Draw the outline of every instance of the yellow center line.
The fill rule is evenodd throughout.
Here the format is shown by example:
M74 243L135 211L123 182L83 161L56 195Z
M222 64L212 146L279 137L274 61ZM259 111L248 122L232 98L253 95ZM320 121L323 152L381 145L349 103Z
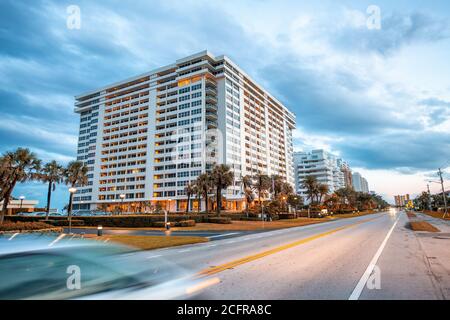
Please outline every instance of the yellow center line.
M224 264L200 271L196 276L201 277L209 276L240 265L262 258L287 249L295 247L299 245L307 243L312 241L338 232L361 224L367 222L380 218L382 216L374 218L368 219L361 221L345 226L341 227L322 233L312 236L290 243L265 251L252 255L229 262Z

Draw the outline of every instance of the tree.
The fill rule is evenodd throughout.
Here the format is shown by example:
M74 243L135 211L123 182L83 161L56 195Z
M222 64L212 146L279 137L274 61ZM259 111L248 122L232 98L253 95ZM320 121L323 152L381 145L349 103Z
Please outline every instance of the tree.
M415 206L419 207L420 210L423 210L428 209L429 203L429 194L425 191L421 193L421 195L415 198L414 201Z
M282 177L278 175L273 175L269 178L271 178L271 188L275 199L276 198L277 198L280 193L283 193L284 185L285 182L284 181L283 177Z
M254 194L253 190L249 187L244 190L244 194L246 201L246 207L245 209L246 215L248 218L249 203L252 203L254 200Z
M194 183L193 184L193 194L195 194L197 199L197 211L200 212L201 205L201 201L202 191L199 187L196 182Z
M318 191L318 184L319 184L316 177L311 175L308 176L307 175L303 181L302 186L305 190L306 188L307 197L310 201L310 205L314 203L314 197L317 195Z
M73 161L68 164L67 169L64 169L64 173L65 181L66 185L73 187L81 187L87 185L88 181L87 173L88 169L84 163L80 161ZM73 193L70 193L69 203L68 208L71 209L72 205L73 197Z
M192 195L193 195L195 191L194 189L194 185L190 183L186 185L185 189L184 189L186 193L187 199L186 213L188 213L190 208L190 199Z
M257 192L258 196L258 200L261 206L262 206L261 201L262 196L270 189L271 185L271 180L269 176L262 174L258 174L253 178L255 182L254 187Z
M217 204L216 209L217 215L221 215L220 214L222 203L222 190L228 187L233 184L234 179L234 175L229 166L224 164L219 164L221 165L216 165L213 169L211 173L211 177L214 184L216 188L216 200Z
M352 189L354 188L346 187L345 188L341 188L335 191L335 193L340 199L341 204L342 206L349 205L349 206L354 208L356 204L356 192Z
M1 189L0 200L3 200L3 207L0 216L0 224L2 224L7 211L7 207L13 191L17 183L23 183L28 181L37 179L41 165L41 162L33 152L26 148L19 148L13 152L8 152L2 156L1 163L1 170L0 174L1 178Z
M322 184L322 183L317 186L317 191L319 195L318 202L320 204L322 203L322 199L329 193L329 188L327 184Z
M212 181L209 173L203 173L197 177L196 184L198 187L202 195L205 200L205 210L207 213L209 209L208 204L208 200L209 194L212 188Z
M297 213L297 209L298 207L303 205L303 199L300 195L294 194L289 194L287 199L287 203L292 207L294 207L294 208Z
M262 196L267 193L271 186L271 178L268 176L260 173L256 175L253 178L255 182L254 187L258 194L258 200L259 204L261 207L261 215L263 216L264 213L263 210Z
M369 194L361 192L357 192L359 193L356 193L356 198L357 206L358 210L371 209L372 196Z
M51 197L52 191L55 191L56 185L62 182L64 177L64 172L63 167L53 160L45 165L40 173L39 177L41 181L48 184L47 196L46 219L47 221L49 215L51 203Z

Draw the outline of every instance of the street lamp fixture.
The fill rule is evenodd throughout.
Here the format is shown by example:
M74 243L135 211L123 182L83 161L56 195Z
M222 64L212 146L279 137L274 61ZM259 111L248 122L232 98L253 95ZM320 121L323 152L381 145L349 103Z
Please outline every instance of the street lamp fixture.
M19 197L20 201L20 212L22 210L23 202L23 201L25 198L26 197L22 195Z
M69 234L73 233L72 232L71 227L72 229L72 212L73 200L73 196L77 191L78 190L74 187L72 187L68 189L69 193L70 193L70 197L68 211L69 229Z

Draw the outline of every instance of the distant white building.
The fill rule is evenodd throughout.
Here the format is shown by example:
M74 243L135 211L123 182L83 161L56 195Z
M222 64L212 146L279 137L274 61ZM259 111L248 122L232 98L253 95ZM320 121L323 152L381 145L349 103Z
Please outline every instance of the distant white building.
M369 189L368 182L364 177L362 177L360 173L356 172L355 171L352 175L352 177L353 187L355 191L360 192L369 193Z
M321 149L317 150L314 150L310 152L294 152L294 160L295 180L296 192L301 195L306 199L307 194L305 188L302 188L302 184L306 176L315 176L319 182L328 185L330 194L339 189L345 187L345 181L346 181L343 169L344 165L348 169L348 165L341 159L332 154Z

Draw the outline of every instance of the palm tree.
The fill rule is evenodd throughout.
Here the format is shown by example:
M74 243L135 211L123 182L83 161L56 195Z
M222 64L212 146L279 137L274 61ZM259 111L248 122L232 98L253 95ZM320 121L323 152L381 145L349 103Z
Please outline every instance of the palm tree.
M205 200L205 210L207 214L209 209L208 204L208 198L212 187L212 183L211 179L210 174L207 173L203 173L197 177L196 184Z
M246 206L245 210L247 218L248 218L248 215L249 203L252 203L254 200L254 195L253 190L249 187L244 190L244 193L246 201Z
M196 195L197 203L197 211L199 214L201 207L201 200L202 192L200 188L199 187L195 181L192 185L193 187L193 194Z
M87 185L88 181L87 173L88 169L84 163L80 161L73 161L68 164L67 169L64 169L65 184L71 187L77 187L75 186L81 187ZM69 203L68 208L71 209L73 200L73 193L70 193Z
M310 201L310 206L314 201L314 197L317 193L318 187L318 182L316 177L309 175L311 176L306 176L304 180L303 181L302 186L305 190L306 188L307 197Z
M7 207L13 191L17 183L17 182L22 183L32 180L37 179L41 164L41 162L33 152L26 148L19 148L13 152L8 152L2 157L1 182L1 199L3 199L3 207L0 216L0 224L2 224L7 211Z
M261 201L262 195L264 194L270 189L271 185L271 180L269 176L262 174L258 173L254 178L255 183L254 186L255 190L257 190L258 194L258 200L261 207L261 215L263 215L264 214L263 209L263 205Z
M45 220L48 220L51 202L51 197L52 191L55 191L56 185L63 181L63 167L53 160L45 165L42 170L40 174L40 180L45 183L48 183L47 198L46 216Z
M192 195L193 195L195 191L194 189L194 185L190 183L189 184L188 183L184 189L186 193L187 198L186 215L189 211L190 203L190 199Z
M318 203L321 204L324 197L325 196L329 193L329 188L327 184L322 184L322 183L318 185L317 190L319 194L319 196Z
M216 188L216 200L217 204L216 209L217 215L221 215L220 214L222 203L222 190L228 187L233 184L234 178L234 173L231 171L229 166L224 164L220 164L215 166L212 171L211 176L213 182Z
M278 175L273 175L272 174L271 179L272 186L271 186L274 197L275 199L281 193L283 193L284 185L285 182L284 181L283 177L282 177Z

